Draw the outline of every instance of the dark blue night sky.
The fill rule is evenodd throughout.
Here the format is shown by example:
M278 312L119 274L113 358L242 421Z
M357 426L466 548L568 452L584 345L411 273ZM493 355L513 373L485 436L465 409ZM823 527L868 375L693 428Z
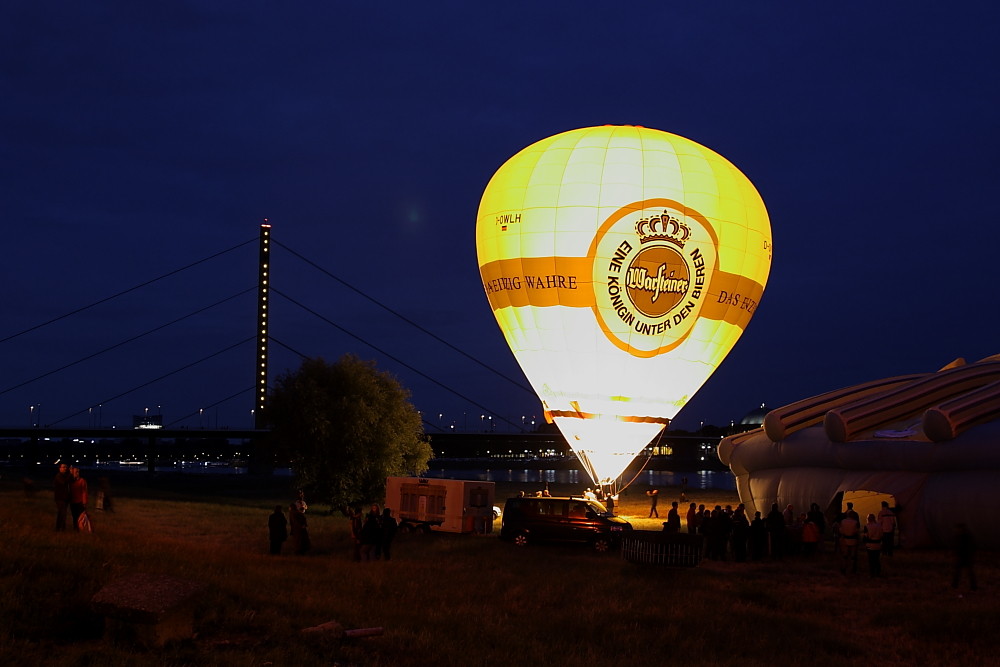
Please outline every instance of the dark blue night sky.
M257 230L264 217L274 224L273 278L274 298L272 375L299 364L299 353L333 360L349 351L400 377L430 424L475 428L485 410L516 423L541 413L532 396L376 304L386 306L500 372L524 382L487 305L478 273L474 237L478 198L495 169L519 149L559 131L606 123L643 125L686 136L726 156L754 182L769 209L775 246L771 276L758 312L727 360L676 419L679 428L737 420L764 401L771 407L867 379L936 369L960 356L972 360L1000 352L995 291L1000 134L997 127L1000 8L987 2L763 5L759 3L504 3L486 9L477 3L43 3L14 0L0 7L0 194L4 219L0 340L227 249L236 249L139 290L0 343L0 426L26 426L38 404L44 424L81 425L97 419L86 408L164 375L169 377L104 404L100 421L123 426L148 407L181 425L251 425L254 332ZM179 318L175 325L123 342Z

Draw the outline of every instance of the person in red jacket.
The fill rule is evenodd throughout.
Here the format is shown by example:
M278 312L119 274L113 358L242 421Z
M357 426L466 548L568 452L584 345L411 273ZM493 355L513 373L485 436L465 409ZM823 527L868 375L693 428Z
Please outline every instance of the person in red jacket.
M79 523L80 517L86 510L86 506L88 501L88 486L86 481L81 475L79 468L75 467L71 467L70 472L72 480L69 485L70 501L70 508L72 515L75 529L79 531L80 529Z
M808 514L802 514L800 518L802 521L801 539L803 547L803 553L807 556L812 556L818 551L818 547L822 537L819 526L810 518Z

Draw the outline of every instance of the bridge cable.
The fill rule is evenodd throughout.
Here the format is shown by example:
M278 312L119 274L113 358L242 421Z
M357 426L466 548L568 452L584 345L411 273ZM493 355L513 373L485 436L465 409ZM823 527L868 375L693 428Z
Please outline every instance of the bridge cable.
M252 287L189 313L183 316L134 336L57 368L50 370L33 378L0 390L0 396L13 390L27 385L110 351L189 318L257 289L256 287Z
M501 416L497 412L482 405L470 398L422 372L386 351L376 346L350 331L344 328L315 311L276 289L272 287L271 291L344 333L375 350L399 364L421 376L449 392L477 407L496 416L510 425L523 431L523 427Z
M216 253L142 283L84 306L42 323L35 325L24 330L1 339L0 343L5 343L18 337L94 307L136 290L147 286L200 264L257 241L256 237L228 249Z
M102 405L127 395L132 392L150 385L203 362L256 339L254 335L200 359L180 367L170 372L148 381L109 398L96 403ZM44 426L48 427L53 426L73 417L81 414L89 410L93 404L67 416Z
M278 241L273 243L280 246L302 261L308 264L349 289L446 346L521 389L529 393L533 397L537 397L534 391L520 382L508 376L442 338L410 319L368 295L356 287L347 282Z
M310 359L309 355L304 354L279 340L269 335L269 340L276 343L280 346L299 356L302 360L306 360Z
M305 360L310 358L306 355L291 347L270 335L268 339L304 359ZM422 418L423 425L432 427L443 433L449 432L437 424L431 422L426 419Z
M165 426L172 426L201 413L203 410L214 407L233 399L241 395L252 391L257 387L251 386L235 393L227 397L210 404L204 406L197 411L181 417L170 422Z

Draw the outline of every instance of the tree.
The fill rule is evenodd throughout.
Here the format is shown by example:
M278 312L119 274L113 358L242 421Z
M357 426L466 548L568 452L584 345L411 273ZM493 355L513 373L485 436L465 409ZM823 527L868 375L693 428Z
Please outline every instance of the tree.
M298 485L316 500L340 507L359 502L367 503L383 498L386 476L417 474L425 470L432 451L423 432L421 416L409 401L410 394L392 375L376 369L374 362L363 361L352 355L345 355L332 365L320 358L305 359L298 370L284 373L274 382L268 413L274 445L290 461Z

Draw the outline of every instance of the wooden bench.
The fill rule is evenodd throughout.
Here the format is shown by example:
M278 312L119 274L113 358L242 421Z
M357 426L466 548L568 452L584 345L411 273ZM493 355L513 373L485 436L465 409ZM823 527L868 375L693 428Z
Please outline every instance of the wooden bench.
M205 584L163 575L136 573L111 582L95 594L91 602L92 610L104 617L106 634L116 641L124 641L150 648L162 647L166 642L193 638L193 619L195 603L198 594L205 588Z

